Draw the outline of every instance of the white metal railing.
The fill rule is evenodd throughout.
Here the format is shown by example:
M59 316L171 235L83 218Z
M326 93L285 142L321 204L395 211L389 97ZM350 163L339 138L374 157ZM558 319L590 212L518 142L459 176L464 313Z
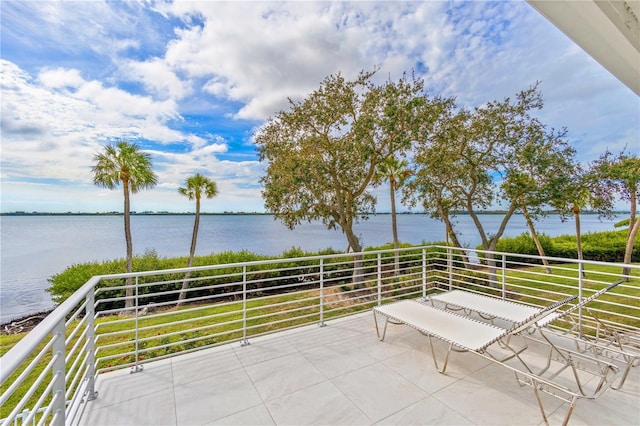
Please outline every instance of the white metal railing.
M399 249L262 261L93 277L5 354L0 361L2 424L75 424L80 420L85 404L97 396L96 377L109 370L129 368L132 373L142 370L144 363L235 341L247 346L250 338L311 323L323 326L326 320L352 314L398 299L426 297L433 292L461 288L542 307L573 294L582 299L611 283L623 279L621 264L550 258L552 275L539 265L541 257L507 253L475 251L480 259L493 257L492 263L470 259L466 253L446 246L425 246ZM640 265L631 265L633 280L618 285L612 292L589 304L589 311L577 310L575 333L598 334L603 326L617 329L634 336L640 336ZM183 303L178 300L187 270L189 284ZM130 286L125 285L128 277L134 281Z

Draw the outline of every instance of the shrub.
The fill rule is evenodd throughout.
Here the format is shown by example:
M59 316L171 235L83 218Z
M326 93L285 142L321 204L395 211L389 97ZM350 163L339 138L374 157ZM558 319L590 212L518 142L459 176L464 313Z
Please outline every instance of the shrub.
M496 251L510 253L515 253L533 255L537 255L539 254L533 238L527 233L523 233L518 236L509 238L501 238L496 245ZM543 233L538 235L541 244L546 256L552 256L553 248L553 240L554 239ZM508 262L542 263L532 259L524 258L516 256L506 256L507 263ZM480 260L484 259L484 253L479 253ZM477 249L482 251L482 247L480 244Z
M583 259L588 260L611 262L623 262L627 235L627 230L610 231L581 234L583 249ZM575 236L569 235L562 235L555 237L550 237L545 234L540 234L539 237L546 256L564 258L577 258L577 240ZM516 237L500 239L496 247L496 251L511 253L517 253L533 255L539 254L530 234L524 233ZM636 239L631 261L636 262L640 261L640 241ZM519 261L524 259L509 255L508 261ZM531 264L533 260L525 260ZM479 245L478 250L483 249Z
M55 303L61 303L74 293L93 276L124 273L126 269L126 259L116 259L102 262L91 262L71 265L61 272L48 278L50 285L47 289ZM181 289L184 275L181 271L171 274L154 275L140 278L138 293L142 299L140 304L155 303L176 300L176 292ZM241 290L237 286L238 277L242 272L242 268L238 266L215 270L193 271L190 275L191 280L189 298L211 295L212 290L203 288L209 286L229 284L228 287L219 288L218 292L232 292ZM284 252L282 256L271 257L258 255L244 250L237 252L228 251L210 255L194 257L193 266L221 265L236 264L269 259L313 256L317 253L306 253L297 247ZM287 278L288 275L296 275L300 272L292 269L304 266L304 262L290 263L284 262L278 266L285 270L278 272L260 272L271 267L267 265L259 265L251 267L246 278L250 281L249 290L271 286L274 281L266 280L272 278L282 278L276 284L297 283L297 278ZM148 250L141 256L133 256L133 271L137 272L185 268L188 262L188 257L160 258L154 250ZM124 296L124 289L108 289L124 285L124 279L101 280L97 288L100 289L96 297L97 301L102 300L98 306L99 310L122 308L104 300ZM144 296L150 293L149 287L144 286L145 282L156 283L153 288L154 293L167 293L163 295L155 295L153 299ZM334 254L333 250L327 249L320 254ZM324 271L331 271L330 264ZM309 265L316 263L309 260Z

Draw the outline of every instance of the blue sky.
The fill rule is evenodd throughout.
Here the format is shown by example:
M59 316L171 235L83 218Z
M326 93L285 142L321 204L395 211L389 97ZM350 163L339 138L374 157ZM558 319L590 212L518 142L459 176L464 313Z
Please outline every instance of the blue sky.
M595 159L607 148L617 153L624 147L640 155L640 99L525 2L237 2L5 1L0 2L1 35L0 65L1 93L1 212L26 211L77 212L122 211L122 193L93 186L90 171L93 156L104 144L123 138L137 142L150 153L160 182L156 188L133 195L132 210L194 211L193 203L176 192L187 177L199 171L218 182L219 196L203 202L203 212L264 211L259 180L266 168L258 160L252 136L265 120L288 105L287 98L300 99L318 87L325 76L339 72L353 78L359 71L380 67L376 79L397 78L405 71L415 70L431 93L457 97L458 103L471 107L509 96L539 81L546 105L538 116L551 128L565 127L581 162ZM388 211L387 190L379 187L378 211Z

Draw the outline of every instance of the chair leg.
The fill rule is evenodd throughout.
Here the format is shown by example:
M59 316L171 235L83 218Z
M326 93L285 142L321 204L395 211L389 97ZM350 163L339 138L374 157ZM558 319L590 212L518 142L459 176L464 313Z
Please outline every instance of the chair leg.
M448 364L449 356L451 352L453 347L452 343L449 344L449 347L445 356L444 363L442 369L439 367L432 340L431 335L427 335L429 339L432 355L435 366L437 371L442 374L445 374L446 369Z
M499 358L493 354L487 349L484 349L482 352L490 357L494 360L500 363L503 363L516 357L523 365L529 373L533 373L529 367L526 363L520 356L521 353L528 349L528 344L524 337L518 335L522 340L522 347L518 348L513 348L511 344L511 336L508 336L507 341L500 340L497 342L500 347L511 352L511 354L507 354L506 356Z
M532 382L532 387L539 406L540 411L542 415L545 425L549 425L548 419L547 417L539 394L537 382L533 381Z
M575 405L577 401L577 397L574 396L571 401L566 415L564 420L562 426L567 426L569 422L571 416L575 407Z
M629 374L635 360L633 360L633 359L628 362L619 382L616 386L612 385L611 386L612 389L617 390L621 389L625 382L627 377Z
M380 341L384 341L386 334L388 322L388 317L385 316L385 321L382 336L380 336L380 334L377 317L375 310L374 309L373 313L376 330L377 335Z

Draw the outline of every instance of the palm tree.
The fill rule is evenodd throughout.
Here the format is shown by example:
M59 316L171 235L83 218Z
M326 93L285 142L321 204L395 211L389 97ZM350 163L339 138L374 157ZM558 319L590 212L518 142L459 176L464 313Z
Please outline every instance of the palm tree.
M395 191L403 185L411 173L405 160L399 160L393 156L389 156L383 162L378 164L376 171L376 180L381 181L389 180L392 225L393 241L395 252L395 273L399 273L399 256L398 251L399 245L397 227L395 199Z
M190 254L187 267L189 268L192 266L196 248L197 236L199 227L200 207L202 195L209 199L216 196L218 192L216 183L203 175L198 173L186 179L185 186L178 188L178 192L182 195L187 196L189 200L195 199L196 203L196 208L194 226L193 230L190 250ZM186 290L188 287L188 280L190 276L190 271L186 272L178 302L180 306L186 295Z
M150 155L141 151L139 146L135 143L130 143L125 140L120 140L114 144L109 144L104 147L104 152L95 154L93 159L96 165L92 169L94 184L110 189L115 189L122 183L124 195L124 225L126 244L126 273L132 272L132 263L133 253L130 220L130 193L136 193L140 190L153 188L157 183L157 176L153 173ZM126 296L125 309L133 307L133 295L132 278L126 278Z

